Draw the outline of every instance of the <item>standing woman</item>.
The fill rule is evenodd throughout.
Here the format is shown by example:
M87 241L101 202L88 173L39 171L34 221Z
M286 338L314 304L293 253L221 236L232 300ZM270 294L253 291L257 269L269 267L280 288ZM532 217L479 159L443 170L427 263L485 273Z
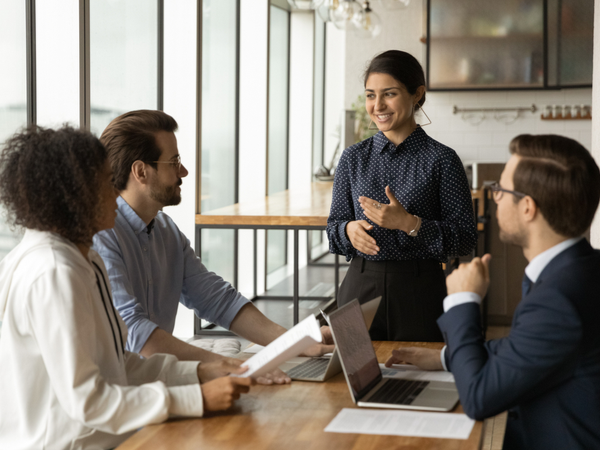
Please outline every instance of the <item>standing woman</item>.
M414 57L403 51L391 50L374 57L364 75L367 112L379 130L377 134L346 149L341 156L335 175L332 204L327 229L331 252L343 255L352 262L339 291L338 305L344 305L356 297L363 303L379 295L383 297L370 331L372 340L417 341L443 341L435 320L443 313L443 300L446 295L445 279L441 264L450 258L470 253L476 244L477 234L468 182L460 159L453 150L430 138L415 121L415 114L425 102L425 79L422 67Z

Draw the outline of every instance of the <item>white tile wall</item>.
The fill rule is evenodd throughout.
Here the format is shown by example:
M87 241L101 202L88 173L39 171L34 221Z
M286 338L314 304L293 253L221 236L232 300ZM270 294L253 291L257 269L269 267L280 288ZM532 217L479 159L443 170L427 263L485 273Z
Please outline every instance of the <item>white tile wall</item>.
M511 91L489 92L458 92L448 93L428 92L425 110L433 122L425 129L433 138L455 149L463 161L505 161L509 158L508 145L511 139L520 134L560 134L577 140L587 148L591 148L591 120L571 121L543 121L540 116L545 105L563 105L584 104L591 105L592 95L591 89L566 89L558 91ZM527 107L534 103L538 108L537 113L521 112L514 123L507 124L496 120L493 113L486 113L484 120L477 124L471 124L460 114L453 115L453 105L463 108L485 108L519 106Z

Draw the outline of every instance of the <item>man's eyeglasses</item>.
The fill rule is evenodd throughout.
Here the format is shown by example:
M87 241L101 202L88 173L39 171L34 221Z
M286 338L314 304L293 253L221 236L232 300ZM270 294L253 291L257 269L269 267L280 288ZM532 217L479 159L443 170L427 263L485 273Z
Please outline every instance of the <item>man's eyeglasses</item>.
M168 161L150 161L150 163L169 164L179 172L181 168L181 159L180 155L178 155L172 159Z
M508 193L516 196L519 198L523 198L528 195L517 191L513 191L502 188L498 182L496 182L490 186L490 190L491 189L493 193L493 197L496 203L500 201L503 195L503 193Z

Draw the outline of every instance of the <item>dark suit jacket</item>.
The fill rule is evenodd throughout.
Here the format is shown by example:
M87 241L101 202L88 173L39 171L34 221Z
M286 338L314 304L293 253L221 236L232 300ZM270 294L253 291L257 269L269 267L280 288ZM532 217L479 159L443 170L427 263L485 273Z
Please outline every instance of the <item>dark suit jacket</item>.
M438 323L447 344L446 361L455 378L463 408L469 417L479 419L490 417L508 409L512 409L505 439L505 449L600 449L600 252L593 249L585 239L552 258L515 312L509 337L485 343L482 335L479 306L473 303L458 305L440 317Z

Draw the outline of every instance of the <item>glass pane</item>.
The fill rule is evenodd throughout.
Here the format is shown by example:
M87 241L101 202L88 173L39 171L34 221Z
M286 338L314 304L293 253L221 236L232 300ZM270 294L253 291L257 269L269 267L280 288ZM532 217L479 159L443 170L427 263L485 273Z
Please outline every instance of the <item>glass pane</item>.
M314 95L313 106L314 110L313 117L313 159L312 161L313 175L317 170L323 163L324 117L324 96L325 66L325 24L319 14L315 14L315 33L314 72Z
M0 60L0 83L4 86L10 86L10 89L0 89L0 149L3 148L3 142L26 124L27 120L26 62L26 20L25 3L21 0L5 0L2 4L2 14L0 14ZM0 261L20 241L20 234L11 231L5 222L4 210L0 205Z
M284 230L267 230L267 274L270 274L285 265L287 261L286 248L287 250L287 232Z
M508 0L500 2L482 2L478 0L431 0L430 34L429 89L459 88L542 87L544 79L543 50L543 0Z
M289 56L289 12L271 5L270 9L269 58L269 72L268 137L268 195L287 189L288 119ZM268 230L267 235L267 274L272 273L286 264L287 233L283 231Z
M90 0L90 6L91 123L91 131L99 136L111 120L125 112L138 109L157 109L157 0Z
M271 5L270 18L269 55L269 94L268 133L268 194L280 192L287 188L287 160L288 138L288 109L289 55L289 12Z
M37 94L37 124L45 126L57 127L66 122L79 127L80 117L79 81L80 77L79 58L79 5L77 1L52 0L36 1L36 72Z
M571 85L592 84L593 50L594 4L593 0L562 0L560 15L560 85L564 86Z
M201 211L203 212L235 203L235 190L236 118L237 100L236 96L237 76L237 2L233 0L203 0L202 29L202 83L201 178Z
M234 243L234 230L207 229L203 229L201 233L201 248L202 246L201 257L202 263L211 271L216 273L228 282L233 283L233 265Z

